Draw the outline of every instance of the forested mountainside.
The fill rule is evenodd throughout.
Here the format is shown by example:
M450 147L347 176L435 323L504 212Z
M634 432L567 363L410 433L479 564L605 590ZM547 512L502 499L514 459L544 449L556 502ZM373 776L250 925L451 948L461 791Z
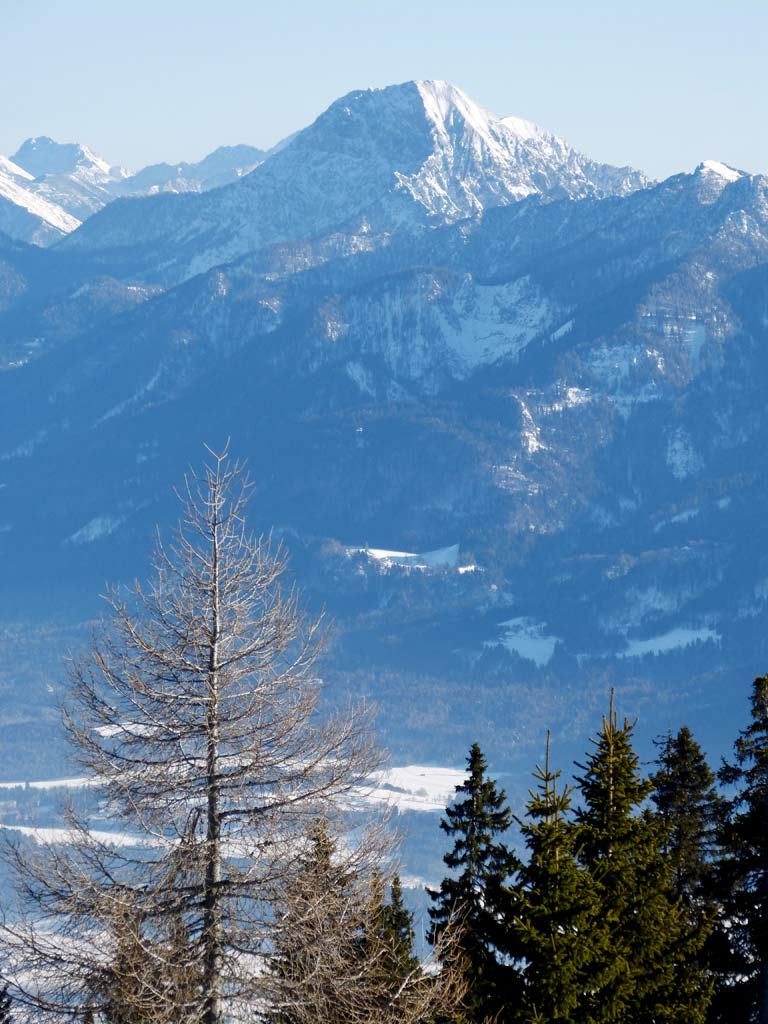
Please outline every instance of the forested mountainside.
M98 609L105 581L144 576L155 523L167 530L176 516L171 490L208 441L247 457L255 483L251 522L284 538L298 582L336 621L326 670L335 700L354 689L377 700L383 737L398 758L456 764L476 737L499 770L516 770L549 726L567 743L587 726L614 684L628 712L641 714L647 736L689 719L712 750L766 655L764 619L768 588L764 491L768 222L768 180L712 161L660 183L584 158L556 136L516 118L494 118L445 83L411 83L346 96L249 172L216 189L115 200L49 248L0 239L0 593L8 636L18 636L25 663L1 669L10 772L30 762L59 691L60 674L49 661L52 628L63 646Z

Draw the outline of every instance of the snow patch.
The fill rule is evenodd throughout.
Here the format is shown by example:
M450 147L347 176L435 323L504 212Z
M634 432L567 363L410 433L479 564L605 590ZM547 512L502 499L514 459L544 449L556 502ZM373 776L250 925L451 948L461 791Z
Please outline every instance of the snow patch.
M80 226L81 221L69 214L60 206L43 198L22 185L19 180L3 173L0 167L0 197L7 200L14 205L23 209L62 235L73 231Z
M486 641L484 647L503 646L525 659L533 662L540 668L548 664L553 656L557 644L560 638L546 634L544 624L526 617L519 617L499 623L504 630L502 638L498 641Z
M376 392L374 379L369 370L360 363L356 361L351 361L346 364L345 369L348 376L357 386L361 393L370 395L375 397Z
M78 843L82 834L72 829L60 827L38 827L18 825L1 825L3 830L25 836L40 846ZM167 845L165 841L153 836L141 836L124 832L96 830L89 830L88 834L94 842L101 843L118 848L149 848Z
M78 789L87 788L99 785L99 781L92 777L74 777L70 778L27 782L28 781L0 782L0 790L10 790L20 788L38 790L71 789Z
M508 115L500 119L502 124L520 138L528 141L544 139L549 133L541 126L531 121L512 115Z
M0 155L0 173L22 181L34 181L34 176L18 165L6 157Z
M346 549L348 555L364 554L370 559L378 563L384 568L399 566L422 570L435 569L458 569L459 544L450 546L421 553L416 553L383 549L351 547ZM468 567L462 567L466 571Z
M654 528L654 532L658 533L666 526L685 523L699 516L701 510L695 507L686 509L675 515L669 519L658 523Z
M637 639L629 641L625 650L618 657L641 657L648 654L664 654L674 650L684 649L696 643L715 643L719 646L723 637L711 628L677 628L660 635L644 640Z
M559 340L566 335L571 332L575 322L572 318L554 331L550 336L550 341L555 341Z
M548 329L554 318L555 310L527 275L503 285L478 285L469 275L449 307L441 306L436 313L437 325L458 372L465 373L477 367L491 363L503 357L516 358L533 339Z
M699 472L703 467L703 461L694 448L690 437L679 427L670 437L667 444L666 459L667 464L674 477L679 480L685 479Z
M375 772L354 796L368 803L390 805L401 811L440 812L453 800L456 787L464 781L465 772L450 768L410 765Z
M701 163L697 169L703 172L713 174L730 182L738 180L744 176L744 172L739 171L719 161L713 160L706 160Z

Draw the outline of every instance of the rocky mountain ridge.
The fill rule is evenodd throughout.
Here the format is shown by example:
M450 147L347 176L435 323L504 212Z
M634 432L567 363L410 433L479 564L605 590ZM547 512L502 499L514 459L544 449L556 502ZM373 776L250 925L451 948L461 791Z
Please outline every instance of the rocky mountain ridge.
M236 184L198 196L166 196L111 205L63 243L67 249L90 254L121 268L120 273L165 284L176 282L269 245L325 234L333 229L369 238L369 244L386 245L391 232L450 223L532 195L575 198L590 195L624 194L648 183L640 173L596 164L547 133L519 133L475 104L459 90L443 82L410 82L398 86L352 93L337 101L315 121Z
M222 146L196 163L158 164L146 167L133 175L118 165L111 165L80 143L63 144L46 137L28 138L11 158L0 157L0 230L15 239L45 246L51 245L78 228L85 219L121 196L154 194L160 192L198 192L222 186L251 171L264 157L264 152L250 146Z

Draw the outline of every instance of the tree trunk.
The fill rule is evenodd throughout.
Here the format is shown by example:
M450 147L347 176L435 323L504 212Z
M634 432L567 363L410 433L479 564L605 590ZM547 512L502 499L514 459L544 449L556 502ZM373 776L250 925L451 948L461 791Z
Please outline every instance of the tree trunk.
M204 1008L202 1024L221 1024L221 951L219 890L221 877L221 824L218 768L220 728L219 713L219 646L221 630L219 563L219 496L218 487L212 497L215 504L212 525L211 633L208 687L209 699L206 727L207 750L206 755L207 828L206 837L206 870L204 894L203 931L204 954L203 959Z

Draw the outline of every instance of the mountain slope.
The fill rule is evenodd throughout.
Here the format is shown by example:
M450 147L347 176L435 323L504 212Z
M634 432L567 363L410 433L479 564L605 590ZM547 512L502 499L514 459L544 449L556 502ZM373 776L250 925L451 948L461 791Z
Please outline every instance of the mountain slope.
M524 133L482 110L459 90L442 82L410 82L403 85L352 93L337 101L313 123L236 184L196 197L161 197L112 205L66 242L68 248L104 254L105 258L151 280L177 281L275 242L310 238L337 226L387 236L394 230L452 222L533 194L572 197L626 193L647 183L636 171L601 168L549 135Z
M178 512L169 487L204 450L229 436L254 473L253 525L281 535L312 603L331 612L338 627L327 675L332 700L354 691L379 702L384 739L396 752L459 763L469 742L479 735L498 764L517 766L551 726L566 761L574 734L584 739L613 684L649 736L687 720L714 754L739 710L734 694L768 658L768 537L764 454L768 438L768 180L707 160L694 171L645 188L558 150L558 142L530 123L493 119L445 87L416 85L347 97L239 182L213 193L120 202L94 218L69 241L45 251L0 240L0 406L0 603L10 621L23 608L91 617L104 579L142 575L155 523L170 524ZM125 250L75 245L75 238L113 222L124 232ZM144 244L148 215L137 214L135 247L125 217L148 211L173 243ZM128 267L160 279L159 260L175 258L166 290L128 279ZM0 696L7 720L27 698L9 681ZM44 706L47 664L32 677ZM224 251L236 257L186 278Z
M265 154L251 146L222 146L197 163L157 164L130 175L123 168L111 165L80 143L63 144L46 137L27 139L11 159L0 157L0 230L20 240L42 245L50 245L78 227L81 222L120 196L141 195L157 192L201 192L235 181L260 163Z
M28 138L13 156L11 160L31 175L35 181L29 187L44 200L61 208L78 220L85 219L111 201L113 186L121 181L127 174L122 168L111 166L85 146L77 143L61 144L47 137Z
M50 245L79 226L80 221L59 205L49 201L38 193L29 174L3 157L0 161L0 231L19 240L40 245Z
M7 505L4 561L11 579L16 563L26 576L43 551L45 572L54 563L83 567L89 560L67 539L100 522L102 553L148 530L158 487L203 439L231 433L250 449L264 481L262 515L299 531L405 550L429 550L459 541L506 574L523 554L560 562L577 549L630 551L651 550L677 536L686 510L716 535L759 494L758 477L733 478L734 465L756 466L766 422L758 390L765 373L761 353L760 274L768 256L768 181L746 176L712 182L710 167L623 198L553 202L535 199L497 209L480 221L393 239L389 247L364 253L334 237L312 249L277 247L201 276L113 316L13 373L0 375L0 400L6 412L0 445L8 496L51 486L41 466L57 466L56 516ZM616 646L619 634L596 601L586 644ZM589 574L569 569L579 599L589 591ZM714 545L708 567L722 565ZM716 507L729 494L733 505Z

